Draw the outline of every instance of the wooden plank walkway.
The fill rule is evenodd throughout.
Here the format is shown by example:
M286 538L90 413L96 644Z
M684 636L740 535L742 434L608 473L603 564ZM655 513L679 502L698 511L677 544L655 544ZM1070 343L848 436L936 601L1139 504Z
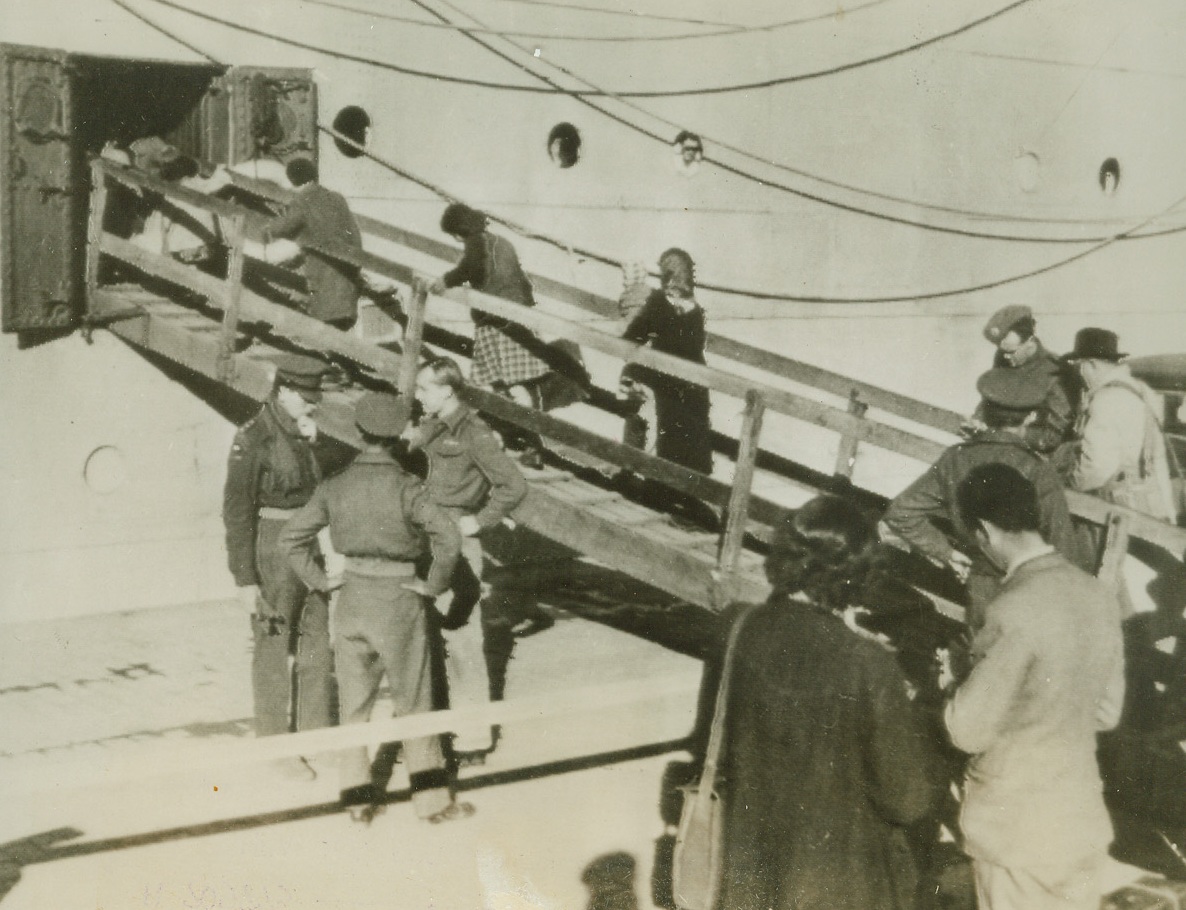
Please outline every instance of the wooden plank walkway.
M708 608L719 607L721 594L717 569L715 536L677 525L667 516L560 470L524 471L530 486L529 496L513 517L532 530L684 600ZM178 303L132 284L97 288L92 311L100 321L136 309L138 315L110 323L108 329L135 346L166 357L210 379L219 380L220 323ZM270 394L279 348L259 343L233 356L234 369L226 384L235 391L261 401ZM355 447L360 442L353 421L353 406L362 391L327 391L316 418L325 432ZM743 559L736 594L748 600L763 600L767 589L761 570L761 556L751 553Z

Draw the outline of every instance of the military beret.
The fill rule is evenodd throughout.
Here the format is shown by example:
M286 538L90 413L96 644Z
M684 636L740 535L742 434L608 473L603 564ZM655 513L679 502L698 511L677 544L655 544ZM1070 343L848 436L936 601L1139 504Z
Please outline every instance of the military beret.
M1014 304L1003 307L994 313L984 327L983 334L986 339L994 344L999 343L1017 323L1025 319L1033 319L1032 309L1025 305Z
M411 403L406 397L387 393L368 392L360 398L355 407L355 423L361 431L375 437L384 438L396 438L404 431L411 416L412 409Z
M1045 384L1035 382L1033 376L1025 371L1007 367L996 367L982 374L977 381L977 389L983 399L995 406L1012 410L1028 411L1036 408L1044 402L1048 388Z
M320 396L321 379L327 369L326 363L313 357L297 354L281 354L275 358L276 369L275 380L277 384L299 390L305 397Z

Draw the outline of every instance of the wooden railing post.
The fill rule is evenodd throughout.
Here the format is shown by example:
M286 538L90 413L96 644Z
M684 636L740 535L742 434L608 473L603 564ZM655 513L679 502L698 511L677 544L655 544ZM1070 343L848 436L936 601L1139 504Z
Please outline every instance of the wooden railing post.
M85 284L87 315L93 317L95 306L95 293L98 287L101 255L101 241L108 193L106 174L102 166L101 159L96 158L92 161L90 170L92 183L90 197L90 208L88 221Z
M1124 514L1116 512L1109 512L1104 529L1104 546L1096 576L1111 587L1118 587L1122 582L1121 569L1128 550L1130 517Z
M402 347L398 388L400 394L410 398L414 395L416 379L419 368L419 359L422 346L428 296L429 280L425 275L416 275L413 282L413 289L407 312L407 319Z
M237 335L243 286L242 280L244 263L245 218L244 214L236 214L227 220L225 231L228 241L228 258L225 299L225 307L221 324L218 369L219 380L225 383L232 382L234 370L234 348Z
M765 408L764 400L758 390L747 391L737 460L732 488L727 506L715 574L714 603L722 608L734 597L735 579L747 525L748 509Z
M860 438L854 433L846 433L841 436L834 474L851 480L853 474ZM859 392L855 389L850 392L848 407L848 413L859 419L863 418L869 406L860 400Z

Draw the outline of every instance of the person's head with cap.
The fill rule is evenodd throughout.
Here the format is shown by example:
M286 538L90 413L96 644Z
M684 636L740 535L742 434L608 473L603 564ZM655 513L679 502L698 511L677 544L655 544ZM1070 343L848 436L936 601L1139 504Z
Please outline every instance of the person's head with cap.
M1073 349L1061 359L1076 368L1087 389L1094 389L1102 378L1128 355L1119 351L1119 341L1116 333L1102 328L1086 327L1077 332Z
M980 376L977 382L977 389L983 401L981 412L984 421L990 428L1020 430L1036 413L1036 409L1045 401L1044 389L1014 369L1007 367L994 367Z
M1036 323L1031 308L1025 305L1014 304L1003 307L995 312L984 326L983 333L984 337L998 348L998 365L1013 367L1022 366L1038 351L1038 342L1035 335Z
M355 405L355 423L366 444L373 446L386 445L399 438L407 426L412 412L411 402L403 396L388 393L374 392L366 392Z
M310 159L303 157L298 157L289 161L285 168L286 177L293 187L298 188L317 182L318 172L316 164Z
M282 354L275 359L276 371L274 379L276 400L295 419L311 414L321 398L321 380L328 367L322 360L299 354Z

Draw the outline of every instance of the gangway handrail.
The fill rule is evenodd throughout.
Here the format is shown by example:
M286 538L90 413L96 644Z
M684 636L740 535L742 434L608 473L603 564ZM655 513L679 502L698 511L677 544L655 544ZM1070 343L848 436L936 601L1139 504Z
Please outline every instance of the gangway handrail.
M965 415L856 379L708 331L706 338L709 352L842 397L856 393L865 404L925 426L954 434L958 432ZM617 301L534 272L528 272L531 282L543 295L609 319L620 319L620 309ZM447 262L457 259L458 251L454 246L363 214L355 214L362 231ZM288 202L294 192L269 182L232 173L234 185L274 202Z
M901 394L719 335L707 333L708 352L838 395L854 395L863 403L954 436L958 434L964 415ZM1186 530L1116 504L1111 504L1089 494L1069 489L1065 491L1072 514L1098 525L1106 525L1110 515L1124 515L1129 519L1132 536L1163 547L1180 559L1186 557ZM371 217L357 215L360 227L379 237L446 261L456 257L458 251L450 245ZM618 314L618 302L547 277L531 273L532 284L546 295L603 316L612 317ZM234 174L234 182L266 198L282 202L291 198L293 192L266 182ZM926 457L900 452L928 463L938 457L944 447L926 438L910 434L931 444L931 454Z
M90 755L40 765L28 775L5 775L9 784L0 786L24 793L50 788L107 784L123 780L140 780L174 772L179 768L194 767L204 770L266 761L295 756L326 754L351 747L370 746L491 725L507 725L694 695L699 691L703 668L661 677L550 691L544 694L485 704L413 714L387 719L232 742L219 741L154 744L126 755L111 752L99 763Z
M768 384L750 382L723 371L650 350L599 329L486 295L471 289L455 289L447 295L458 302L543 332L568 338L604 352L743 399L750 389L760 389L769 409L831 429L928 464L946 448L940 443L864 416L860 417ZM1066 491L1072 513L1095 524L1105 525L1111 513L1129 516L1132 536L1162 546L1180 559L1186 552L1186 530L1137 512L1076 491ZM121 165L99 160L95 166L118 180L174 197L227 218L236 216L247 210L237 205L173 185ZM370 367L377 358L384 364L378 368L393 377L398 375L398 356L323 325L321 333L299 324L300 333L318 335L316 342ZM411 286L416 278L415 270L379 256L342 247L316 245L317 250ZM180 265L170 271L173 281L216 301L221 301L220 280ZM243 297L245 319L254 312L267 321L289 317L309 319L245 291ZM105 252L118 250L138 267L146 266L153 255L107 233L102 236ZM267 217L253 213L247 223L256 229Z

